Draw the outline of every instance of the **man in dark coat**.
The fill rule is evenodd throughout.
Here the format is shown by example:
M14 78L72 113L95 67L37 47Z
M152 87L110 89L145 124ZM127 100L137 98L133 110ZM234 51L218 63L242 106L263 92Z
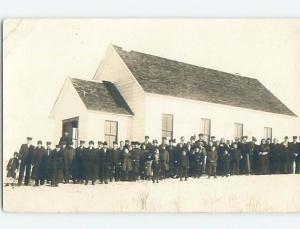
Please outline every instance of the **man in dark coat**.
M159 183L159 179L161 168L161 162L159 156L159 149L156 149L154 153L154 154L151 166L152 168L153 174L152 179L153 183Z
M283 143L282 141L281 147L280 162L281 160L280 166L281 164L281 169L280 169L282 174L287 174L288 172L289 163L290 159L289 160L290 156L289 146L288 137L288 136L285 136L284 141Z
M237 143L233 143L231 151L231 160L232 174L239 175L240 173L240 163L242 156L239 148L238 147Z
M140 166L141 154L140 143L135 141L133 142L132 143L133 148L132 151L132 157L133 173L133 180L137 180L140 179Z
M49 157L51 168L51 186L53 187L57 187L59 183L63 181L63 177L64 161L64 157L62 149L61 150L62 146L60 145L56 145L56 147L52 152L50 158Z
M169 144L166 149L169 153L169 172L168 177L172 177L174 178L177 174L177 166L178 160L177 162L176 147L176 139L171 139L173 140L169 140Z
M109 176L110 182L112 182L114 178L115 181L119 181L121 177L121 173L120 162L121 158L120 157L120 152L118 149L118 144L115 140L113 143L113 148L109 150L110 156L110 172Z
M204 170L203 168L204 164L205 157L203 153L201 153L199 146L195 146L195 148L193 156L191 159L193 160L192 162L193 166L192 175L194 178L200 178ZM203 150L205 150L204 147ZM205 153L206 155L206 152Z
M169 153L166 148L166 145L163 144L159 150L159 155L161 166L161 178L166 178L167 174L169 170Z
M276 138L274 138L273 143L270 144L270 173L273 174L279 174L280 172L280 161L281 147Z
M255 137L252 137L252 140L247 143L247 155L249 159L247 160L249 164L249 170L248 170L250 174L254 174L253 158L256 150L257 150L256 139Z
M27 142L26 144L22 144L20 149L19 152L19 159L21 160L19 176L18 181L18 185L21 185L23 180L24 173L25 171L25 185L29 185L32 162L32 158L34 151L35 147L31 144L32 140L32 138L31 137L27 137Z
M110 161L111 161L110 157L110 153L109 151L107 142L105 142L103 143L103 147L100 151L100 168L100 181L101 185L104 181L105 184L108 184L109 175L110 167Z
M33 166L32 173L32 179L36 180L35 181L35 186L43 185L46 177L45 174L47 167L47 154L45 149L42 145L42 141L40 140L39 140L33 154L32 162Z
M187 154L186 149L182 147L179 151L180 155L180 181L182 181L184 176L185 180L186 181L187 181L189 168L189 158Z
M65 162L64 169L64 179L65 183L69 183L71 172L73 159L75 154L75 151L73 147L72 148L73 143L71 142L65 147L63 147L64 161Z
M122 164L123 176L124 176L123 180L127 181L131 178L132 170L133 170L132 163L132 159L131 157L132 147L130 146L129 145L127 149L125 146L122 155Z
M82 159L83 159L83 163L84 175L85 185L88 185L88 181L90 180L92 181L92 185L95 185L95 182L98 176L99 160L99 156L98 156L95 148L94 147L94 141L89 141L89 146L84 152Z
M249 144L247 142L247 136L243 136L242 139L243 140L239 143L239 147L241 152L242 158L240 167L242 171L243 174L250 174L250 165L249 148Z
M228 177L230 174L230 158L231 160L230 154L230 150L226 144L225 145L225 140L226 139L222 138L220 143L217 149L218 153L218 157L220 162L221 168L221 172L222 176L224 176Z
M213 144L207 154L208 168L209 168L208 171L208 178L213 175L215 179L216 177L216 172L217 166L218 154L216 150L216 148Z
M48 184L49 182L50 184L51 178L51 170L49 162L50 156L52 151L51 146L51 142L47 141L46 144L46 153L47 157L46 162L47 165L45 166L47 167L45 173L45 178Z
M298 149L297 136L293 136L293 141L289 143L288 148L289 152L288 165L288 173L291 174L293 173L294 167L294 163L298 153Z
M80 146L75 149L75 154L73 159L72 168L72 177L73 183L78 183L76 182L82 183L84 178L83 172L84 174L83 165L83 155L85 154L85 150L86 148L84 147L85 141L81 140L80 142Z
M264 175L269 173L269 163L270 149L268 144L266 144L266 140L262 138L261 143L258 149L258 154L259 172L260 175Z
M252 174L254 174L258 175L259 173L259 145L256 144L257 140L255 137L252 137L252 145L253 149L252 164Z

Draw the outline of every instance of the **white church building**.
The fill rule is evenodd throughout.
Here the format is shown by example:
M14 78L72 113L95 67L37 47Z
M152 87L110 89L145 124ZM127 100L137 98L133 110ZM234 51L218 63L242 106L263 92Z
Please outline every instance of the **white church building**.
M79 140L109 141L110 146L113 141L130 140L142 141L146 135L159 140L164 136L179 139L181 135L186 138L203 133L207 139L212 135L218 138L223 137L230 140L243 135L254 136L258 138L276 137L281 139L286 135L291 136L290 127L294 125L297 116L262 84L256 79L205 68L152 55L134 51L126 51L119 47L110 44L93 79L88 81L83 79L67 78L51 112L51 116L55 122L55 141L59 140L63 132L69 132L76 146Z

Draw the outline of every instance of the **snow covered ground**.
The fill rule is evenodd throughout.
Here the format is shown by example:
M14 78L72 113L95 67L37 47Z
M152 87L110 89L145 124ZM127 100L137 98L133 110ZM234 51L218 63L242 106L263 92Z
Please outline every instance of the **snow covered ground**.
M3 194L4 210L10 212L300 212L300 175L267 175L265 176L234 176L226 178L221 177L208 179L204 177L181 182L177 179L170 179L162 181L156 185L149 181L111 183L107 185L96 184L95 186L90 185L86 186L81 184L63 184L55 188L46 186L36 187L29 186L15 187L3 187Z

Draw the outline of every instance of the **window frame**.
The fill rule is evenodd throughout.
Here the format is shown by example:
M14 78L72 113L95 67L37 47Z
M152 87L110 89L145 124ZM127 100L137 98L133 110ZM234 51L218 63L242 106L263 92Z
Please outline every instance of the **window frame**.
M272 140L273 135L273 131L272 127L264 127L264 135L265 139L271 138L270 139ZM268 137L268 134L270 130L270 137Z
M243 137L244 133L244 124L242 123L235 122L234 125L234 138L238 138L240 141L242 137ZM237 136L238 131L237 131L236 127L241 127L241 136Z
M162 114L162 123L161 121L162 129L162 137L166 137L172 139L173 139L174 133L174 115L172 114ZM163 126L164 118L165 117L171 117L171 129L172 130L168 129L168 119L166 119L166 129L164 129L164 124ZM170 133L170 138L169 136Z
M105 142L106 140L107 142L109 147L112 147L113 145L113 141L117 141L118 143L118 121L110 120L105 120L104 125L104 138ZM112 130L111 126L113 122L114 123L116 124L116 128L115 135L114 134L113 135L111 130ZM106 125L108 122L110 126L109 127L109 133L106 133ZM114 140L111 142L110 138L113 137L114 137ZM107 141L107 140L107 136L109 140Z
M205 118L201 118L201 133L203 134L204 140L208 142L210 140L211 134L211 119ZM207 127L206 129L206 125L208 122L208 133L206 133Z

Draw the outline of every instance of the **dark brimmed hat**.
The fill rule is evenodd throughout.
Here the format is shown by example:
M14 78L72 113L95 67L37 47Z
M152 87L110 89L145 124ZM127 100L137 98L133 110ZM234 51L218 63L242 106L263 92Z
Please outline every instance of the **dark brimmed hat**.
M258 140L254 137L252 137L252 141L256 141Z
M117 141L113 141L114 146L115 145L118 145L118 142Z
M84 140L80 140L80 144L84 144L86 142Z
M176 143L176 139L172 139L172 142L175 143Z
M162 140L167 140L167 138L166 137L162 137Z
M51 143L52 142L48 141L47 140L46 145L51 145Z
M58 145L57 143L56 148L60 147L59 143Z
M191 136L190 139L191 140L195 140L195 136Z
M94 141L92 140L88 142L90 143L88 144L93 144L94 146Z
M107 146L108 144L105 140L103 143L104 146Z
M217 138L214 136L209 137L212 139Z
M103 145L103 142L102 141L98 141L98 145Z
M288 139L288 135L287 137L286 135L284 139Z
M149 139L149 136L145 136L145 140L146 138Z
M27 140L32 140L34 138L31 137L27 137Z
M159 142L155 139L154 138L153 143L157 143Z
M42 142L43 141L39 140L38 139L37 144L42 144Z
M129 140L125 140L125 143L129 143L130 141Z
M201 133L197 136L201 137L199 136L203 136L205 135Z
M297 136L293 136L293 139L297 139Z

